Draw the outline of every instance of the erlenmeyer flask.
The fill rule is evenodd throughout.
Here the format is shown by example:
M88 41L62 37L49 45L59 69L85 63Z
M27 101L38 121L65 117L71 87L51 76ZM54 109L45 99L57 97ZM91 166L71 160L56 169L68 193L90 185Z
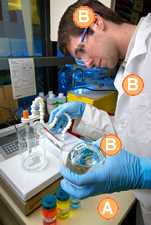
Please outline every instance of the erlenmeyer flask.
M42 125L41 127L40 123L36 123L36 125L26 123L21 126L17 128L18 143L19 149L22 154L22 164L23 168L29 171L39 171L43 169L44 169L47 164L47 161L45 149L44 147L45 137L42 131Z

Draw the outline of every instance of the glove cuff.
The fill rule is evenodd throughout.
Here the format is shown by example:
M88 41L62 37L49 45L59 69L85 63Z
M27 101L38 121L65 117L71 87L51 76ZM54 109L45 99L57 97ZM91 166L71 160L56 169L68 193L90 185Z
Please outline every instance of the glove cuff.
M144 189L150 189L151 187L151 159L144 158L140 158L140 163L142 175L141 178L142 178L141 183L141 188Z

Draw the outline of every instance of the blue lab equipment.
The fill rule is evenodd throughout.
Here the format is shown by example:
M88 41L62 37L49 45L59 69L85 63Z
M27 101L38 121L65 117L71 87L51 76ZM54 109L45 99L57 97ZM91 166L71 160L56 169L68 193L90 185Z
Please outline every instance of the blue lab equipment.
M88 68L78 68L74 70L73 70L72 87L72 91L73 89L82 88L86 88L91 89L95 91L96 90L101 90L101 88L105 85L104 82L104 78L106 78L106 80L113 80L109 77L110 75L110 70L106 68L99 68L93 67L95 68L86 69ZM113 81L112 82L113 84Z
M95 67L91 68L81 67L75 67L72 65L66 65L59 71L58 78L58 91L63 93L66 95L68 91L80 88L86 88L92 90L102 90L102 87L107 87L114 88L113 79L110 77L112 72L107 68L99 68Z
M65 96L70 89L71 91L72 85L72 74L73 70L72 67L74 66L70 65L66 64L68 65L66 65L59 70L58 75L58 91L59 93L63 93Z

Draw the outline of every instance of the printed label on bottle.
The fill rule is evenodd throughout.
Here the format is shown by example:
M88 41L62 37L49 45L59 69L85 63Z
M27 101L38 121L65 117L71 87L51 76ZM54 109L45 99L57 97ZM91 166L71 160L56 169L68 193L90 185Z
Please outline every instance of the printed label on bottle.
M56 216L52 217L51 219L51 217L47 218L45 216L44 221L48 223L52 223L56 220Z

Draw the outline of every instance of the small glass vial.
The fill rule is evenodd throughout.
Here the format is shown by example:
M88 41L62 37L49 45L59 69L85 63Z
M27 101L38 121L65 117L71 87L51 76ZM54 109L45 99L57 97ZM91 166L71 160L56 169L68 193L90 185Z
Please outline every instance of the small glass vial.
M42 209L43 221L43 225L56 225L57 211L56 204L57 206L56 201L57 201L55 196L51 195L47 195L43 197L42 200Z
M80 201L81 200L73 196L71 196L70 199L70 207L73 209L79 209L81 206Z
M58 218L61 219L65 219L69 217L70 213L70 195L61 188L59 188L56 194L57 202L57 206Z

